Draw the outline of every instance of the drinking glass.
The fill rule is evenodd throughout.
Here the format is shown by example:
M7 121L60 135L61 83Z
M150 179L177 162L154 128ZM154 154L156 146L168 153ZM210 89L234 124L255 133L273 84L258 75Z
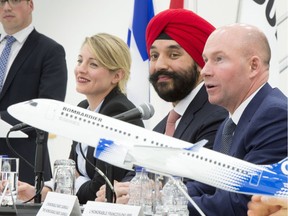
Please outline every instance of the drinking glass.
M19 163L19 158L0 157L0 174L1 186L2 190L0 190L0 205L4 206L16 204L17 195L18 189L18 183Z
M56 160L54 163L54 171L53 175L54 185L54 191L60 193L74 195L75 179L75 163L73 160L69 159L59 159L61 160Z

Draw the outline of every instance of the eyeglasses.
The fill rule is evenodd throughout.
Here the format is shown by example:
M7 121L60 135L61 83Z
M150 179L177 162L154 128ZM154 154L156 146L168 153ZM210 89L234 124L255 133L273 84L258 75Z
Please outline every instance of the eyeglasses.
M22 1L24 0L0 0L0 7L3 7L7 1L11 7L16 6L22 2L20 1ZM25 0L25 1L29 1L30 0Z

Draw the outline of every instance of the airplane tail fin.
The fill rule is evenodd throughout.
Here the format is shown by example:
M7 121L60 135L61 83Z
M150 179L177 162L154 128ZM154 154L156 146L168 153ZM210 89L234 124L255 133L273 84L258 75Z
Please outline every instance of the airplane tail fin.
M288 157L287 157L282 160L276 163L270 165L266 165L263 167L265 167L271 171L272 171L279 174L286 175L287 177L288 173Z
M100 139L99 143L98 144L95 148L94 157L98 158L99 159L115 166L130 170L132 170L133 164L131 163L127 160L128 154L128 148L124 145L118 144L111 140L104 139Z

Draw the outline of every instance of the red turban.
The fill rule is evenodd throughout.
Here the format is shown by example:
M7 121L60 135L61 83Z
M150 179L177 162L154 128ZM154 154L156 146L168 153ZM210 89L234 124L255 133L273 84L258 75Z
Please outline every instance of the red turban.
M201 68L204 66L204 62L202 56L203 49L207 39L211 33L215 30L215 27L205 20L196 14L189 10L183 9L169 9L159 13L151 19L147 27L146 32L146 44L148 55L150 52L150 47L161 33L165 33L179 44L193 59Z

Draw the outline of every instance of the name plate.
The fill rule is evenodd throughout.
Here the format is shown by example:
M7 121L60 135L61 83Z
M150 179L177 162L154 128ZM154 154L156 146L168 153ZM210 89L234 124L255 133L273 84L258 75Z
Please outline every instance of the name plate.
M53 192L48 192L47 196L46 196L45 200L37 214L37 216L53 216L55 215L60 216L58 215L65 216L77 216L81 215L81 212L78 199L77 196L64 194Z
M84 208L83 216L104 216L102 215L109 216L143 216L143 212L140 206L133 206L120 204L108 203L100 202L88 201Z

